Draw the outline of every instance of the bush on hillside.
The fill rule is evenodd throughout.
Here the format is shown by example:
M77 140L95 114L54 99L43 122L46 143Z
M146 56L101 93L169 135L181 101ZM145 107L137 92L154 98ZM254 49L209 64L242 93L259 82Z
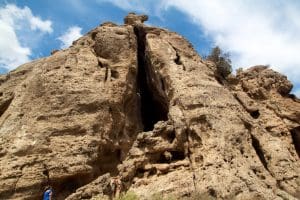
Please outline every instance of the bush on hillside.
M226 78L232 71L232 67L229 53L225 53L217 46L216 45L211 51L210 55L207 56L207 60L209 60L215 63L217 68L217 72L218 74L219 75L226 79Z

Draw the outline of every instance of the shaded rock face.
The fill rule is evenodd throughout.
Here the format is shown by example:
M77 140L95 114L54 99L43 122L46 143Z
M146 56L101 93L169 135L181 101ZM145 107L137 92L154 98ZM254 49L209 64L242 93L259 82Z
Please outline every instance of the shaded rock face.
M300 163L299 159L300 145L300 101L288 94L292 86L286 77L263 66L256 66L237 73L221 83L215 76L216 66L211 62L202 60L189 43L180 35L163 29L142 25L147 18L130 13L124 20L125 25L119 26L112 23L104 23L78 40L68 49L54 52L51 56L21 66L7 75L0 75L0 199L40 199L45 185L53 185L55 199L89 199L96 196L103 198L111 196L110 177L120 175L124 190L132 190L143 199L149 199L153 193L172 194L180 199L204 193L216 199L300 199Z

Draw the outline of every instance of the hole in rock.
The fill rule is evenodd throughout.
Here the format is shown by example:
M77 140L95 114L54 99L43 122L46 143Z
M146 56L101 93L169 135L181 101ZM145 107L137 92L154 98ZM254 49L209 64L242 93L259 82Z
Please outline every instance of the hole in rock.
M137 51L138 59L138 72L137 79L138 89L140 94L141 100L141 112L142 122L144 127L143 131L148 131L153 130L155 124L159 121L168 121L168 103L165 98L160 95L158 89L159 83L155 83L154 80L157 80L155 76L151 65L147 61L145 53L145 38L146 34L142 27L135 27L134 30L137 37L138 43L138 53Z
M300 156L300 126L299 126L295 128L290 131L291 133L292 138L295 149L298 155L299 158Z
M264 154L259 141L257 138L252 135L251 134L252 144L253 148L255 149L256 153L260 160L266 170L268 170L267 166L267 162L264 156Z
M118 71L114 70L111 70L111 77L115 78L115 79L119 78L119 74Z
M98 32L92 32L91 35L92 40L95 40L97 33Z
M217 197L217 193L216 190L212 189L211 187L208 191L209 195L212 197L216 198Z
M142 168L138 168L136 171L136 176L140 178L144 178L146 174L146 176L152 176L156 174L157 174L157 170L156 168L152 168L148 170L146 170Z
M44 171L43 169L43 173L42 171L43 175L45 175L49 180L49 171L45 169Z
M171 151L167 153L162 153L159 158L158 163L169 163L175 161L184 160L185 158L184 152L182 151Z
M181 65L182 63L180 59L179 53L176 51L176 59L175 57L174 61L177 65Z
M172 157L172 161L184 160L185 158L184 152L182 151L171 151Z
M255 119L257 119L260 115L259 110L255 110L255 111L250 112L250 115Z
M136 171L136 176L140 178L143 178L144 177L144 173L147 171L142 168L138 168Z
M174 139L176 138L176 134L175 131L174 131L167 133L166 137L167 135L167 139L169 143L173 143Z

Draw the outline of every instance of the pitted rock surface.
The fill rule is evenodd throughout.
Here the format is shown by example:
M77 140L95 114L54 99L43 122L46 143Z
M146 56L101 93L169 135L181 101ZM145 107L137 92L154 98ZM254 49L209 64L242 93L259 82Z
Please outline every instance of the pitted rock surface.
M0 75L0 199L40 199L45 185L53 185L55 199L92 199L98 197L103 199L111 197L110 183L111 177L119 176L123 184L123 191L133 191L142 199L150 199L152 195L160 193L166 196L171 195L179 199L188 198L196 194L205 194L213 199L300 199L300 100L289 93L293 87L286 77L264 66L256 66L230 76L228 80L220 81L215 75L216 66L213 62L204 60L196 53L191 44L180 35L161 28L151 27L141 24L148 18L143 15L139 16L131 13L124 19L125 25L117 25L107 22L91 31L73 43L70 48L54 52L51 56L25 64L6 75Z

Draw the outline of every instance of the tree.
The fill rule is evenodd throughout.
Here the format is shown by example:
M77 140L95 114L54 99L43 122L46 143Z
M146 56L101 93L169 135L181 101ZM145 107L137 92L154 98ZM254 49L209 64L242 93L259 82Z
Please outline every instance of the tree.
M217 46L213 48L212 49L210 54L207 58L207 60L209 60L215 63L217 68L217 74L225 78L232 72L232 67L230 58L230 54L229 53L225 53Z

